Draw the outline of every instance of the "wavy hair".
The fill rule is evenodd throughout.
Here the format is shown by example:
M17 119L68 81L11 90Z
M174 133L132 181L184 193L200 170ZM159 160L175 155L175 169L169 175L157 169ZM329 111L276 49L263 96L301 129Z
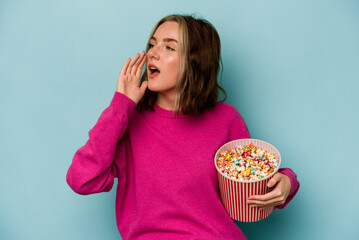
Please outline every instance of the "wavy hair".
M214 107L219 98L219 91L223 91L224 99L220 100L222 102L226 100L227 95L224 89L219 85L217 80L220 69L222 77L223 65L221 57L221 47L219 35L213 25L206 20L187 15L179 15L175 14L164 17L157 23L151 32L146 48L146 54L149 49L149 41L160 25L168 21L179 23L179 39L178 44L179 58L179 78L177 82L175 100L174 115L177 116L181 113L194 115L201 113L210 108ZM135 108L140 111L147 109L152 109L157 99L157 92L146 89L145 94ZM147 80L147 67L141 78L141 83Z

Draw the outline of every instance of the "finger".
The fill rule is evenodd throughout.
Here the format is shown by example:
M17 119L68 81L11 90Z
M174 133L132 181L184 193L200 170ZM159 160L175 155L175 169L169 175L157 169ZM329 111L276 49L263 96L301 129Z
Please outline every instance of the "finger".
M149 82L146 81L142 82L142 84L140 88L141 92L144 93L147 88L148 84L148 83Z
M134 75L136 73L138 66L142 60L143 54L141 53L134 63L131 70L131 75Z
M278 202L283 198L280 197L275 197L277 198L272 198L264 201L260 200L251 200L251 202L247 202L248 205L253 206L263 206L271 203Z
M133 58L131 61L126 73L126 74L130 75L132 72L132 70L137 61L140 56L138 52Z
M133 67L137 60L140 56L140 55L138 52L133 59L131 61L128 68L127 69L126 74L131 74L132 68Z
M124 64L121 70L120 75L121 76L123 76L126 72L128 67L131 60L131 58L128 58Z
M139 66L143 60L144 55L142 51L139 57L135 63L131 71L132 76L133 75L136 75L136 73L138 69Z
M256 207L265 208L273 206L277 206L282 204L284 203L284 199L282 197L278 197L267 201L257 201L251 204L248 205L251 207Z
M267 201L267 200L275 198L279 196L279 193L276 191L274 190L266 194L262 195L254 195L249 197L247 201L247 202L256 201Z
M274 175L272 179L271 178L267 185L268 187L272 187L275 186L280 179L281 178L280 173L278 173Z
M144 54L143 58L138 68L137 67L136 76L138 77L142 76L141 75L142 70L147 58L146 54Z
M250 199L247 200L247 203L251 206L267 206L268 204L272 204L277 202L282 203L284 203L286 197L284 197L284 196L278 188L276 188L271 192L264 195L251 196Z

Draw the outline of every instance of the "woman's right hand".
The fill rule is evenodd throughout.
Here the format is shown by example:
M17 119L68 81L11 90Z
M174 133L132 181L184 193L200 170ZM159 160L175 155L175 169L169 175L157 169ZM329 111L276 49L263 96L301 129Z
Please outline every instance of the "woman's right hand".
M121 93L127 96L137 104L143 96L147 87L147 81L144 81L140 87L140 80L142 69L146 61L146 55L143 50L140 55L138 52L133 59L129 58L122 67L120 75L118 79L116 91Z

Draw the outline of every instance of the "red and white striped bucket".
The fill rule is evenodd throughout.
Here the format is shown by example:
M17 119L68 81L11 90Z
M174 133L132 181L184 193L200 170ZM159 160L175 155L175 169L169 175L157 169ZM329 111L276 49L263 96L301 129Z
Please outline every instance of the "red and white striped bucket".
M253 222L261 220L265 218L271 214L274 207L266 208L262 210L256 207L250 208L246 201L252 195L262 195L271 191L273 189L266 186L268 182L277 172L281 164L281 157L279 151L273 146L265 141L254 139L239 139L227 143L220 147L216 153L214 159L217 172L221 201L232 219L243 222ZM228 177L218 169L217 162L220 152L226 151L239 145L249 145L251 142L255 147L260 147L268 152L274 153L275 157L278 161L279 165L270 175L258 180L243 180L233 179Z

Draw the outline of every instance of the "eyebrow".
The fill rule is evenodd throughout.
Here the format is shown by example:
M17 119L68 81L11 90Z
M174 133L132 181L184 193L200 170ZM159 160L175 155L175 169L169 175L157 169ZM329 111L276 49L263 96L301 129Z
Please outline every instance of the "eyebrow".
M170 38L166 38L162 40L165 42L174 42L178 43L179 42L175 39ZM152 40L157 41L157 40L153 35L150 40Z

